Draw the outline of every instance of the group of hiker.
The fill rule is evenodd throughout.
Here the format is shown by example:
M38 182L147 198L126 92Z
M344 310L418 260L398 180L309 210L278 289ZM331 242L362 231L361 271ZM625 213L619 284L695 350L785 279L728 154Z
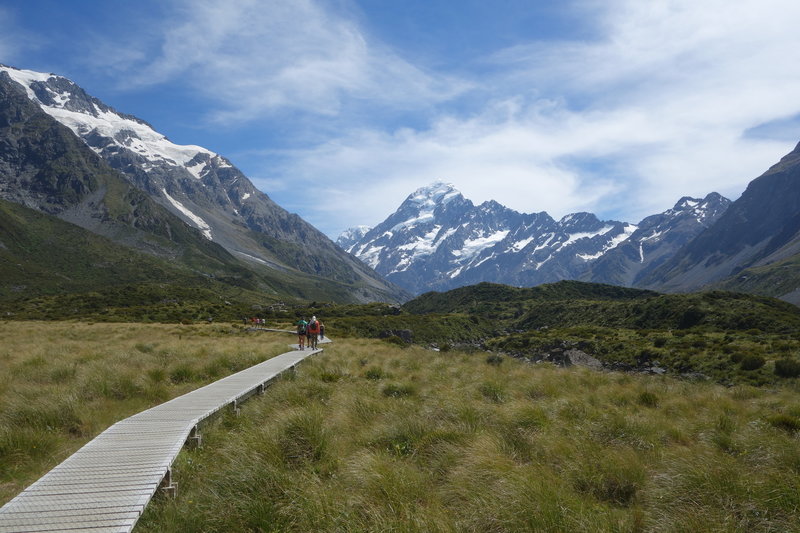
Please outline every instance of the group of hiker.
M311 349L316 349L318 341L319 340L324 338L325 325L322 322L318 320L316 316L312 316L310 320L306 321L304 316L297 323L297 329L299 349L303 350L307 346Z

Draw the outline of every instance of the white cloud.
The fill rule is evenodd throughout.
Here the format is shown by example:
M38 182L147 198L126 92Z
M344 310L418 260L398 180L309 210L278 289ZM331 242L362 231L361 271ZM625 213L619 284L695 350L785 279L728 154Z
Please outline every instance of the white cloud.
M141 61L146 55L140 50L153 47L153 42L126 43L124 47L129 69L137 72L132 81L137 84L156 84L183 78L217 105L216 118L224 122L251 121L276 110L296 110L331 116L340 113L348 98L358 99L360 105L371 102L384 106L415 106L449 97L463 89L457 81L426 72L408 63L388 49L369 39L356 23L311 0L282 1L278 0L196 1L181 0L175 3L175 11L160 26L161 36L149 35L160 40L157 54L145 62ZM110 54L117 62L120 55Z
M491 198L521 211L547 210L556 217L577 209L617 215L631 221L670 207L679 197L688 194L699 196L715 190L734 197L752 180L793 147L792 143L747 137L746 132L757 125L796 116L800 110L800 35L795 26L800 17L800 3L784 0L697 1L684 0L621 0L614 2L585 2L599 23L599 39L587 42L530 43L499 52L488 60L497 68L495 75L480 80L481 90L491 102L472 116L441 113L426 129L385 132L378 130L349 132L312 150L300 152L280 169L286 176L317 181L333 201L316 208L327 211L319 220L310 219L324 229L333 227L329 221L342 221L338 225L373 224L389 214L414 188L439 178L451 181L476 203Z
M682 195L702 195L715 190L735 198L749 182L793 147L783 130L781 140L746 135L764 123L800 126L800 120L786 120L800 114L800 34L796 28L800 6L795 0L579 0L571 7L596 24L592 40L527 42L470 63L449 66L459 77L414 65L342 11L316 1L242 0L238 1L176 0L170 16L114 53L112 47L105 48L108 57L139 84L188 83L212 102L214 117L228 125L259 120L287 110L275 123L296 138L293 151L265 146L263 170L251 174L257 184L288 209L296 211L328 233L348 226L379 223L413 190L438 178L452 182L475 203L491 198L523 212L545 210L557 217L581 209L632 221L669 207ZM298 182L315 187L324 202L309 202L292 192ZM295 110L312 119L296 130L292 121ZM395 112L391 128L380 121L387 108ZM252 157L253 147L242 147Z

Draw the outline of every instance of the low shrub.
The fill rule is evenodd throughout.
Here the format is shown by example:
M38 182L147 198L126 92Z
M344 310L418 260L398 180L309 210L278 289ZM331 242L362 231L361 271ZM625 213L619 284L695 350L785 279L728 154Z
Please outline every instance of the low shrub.
M415 392L414 386L403 384L390 384L383 388L382 393L384 396L391 397L401 397L412 396Z
M378 381L386 377L385 372L381 368L377 367L371 367L365 371L363 375L366 379Z
M391 335L391 336L384 338L383 341L390 344L401 346L406 346L407 344L402 338L396 335Z
M503 388L500 384L492 382L484 382L478 387L483 397L495 403L501 403L505 401L505 392Z
M740 365L740 369L748 371L756 370L764 366L765 362L764 356L756 355L747 355L741 360Z
M767 422L774 427L791 433L797 432L800 428L800 421L797 417L786 414L777 414L768 417Z
M490 354L486 359L486 363L490 365L497 366L498 366L503 363L503 358L501 355L495 354Z
M170 371L170 381L175 384L188 382L193 379L194 373L190 365L182 364L177 366Z
M659 402L658 396L654 393L648 391L644 391L639 394L638 399L638 403L641 405L654 408L658 406Z
M776 376L787 378L792 378L800 376L800 361L789 358L783 358L775 361L774 372Z

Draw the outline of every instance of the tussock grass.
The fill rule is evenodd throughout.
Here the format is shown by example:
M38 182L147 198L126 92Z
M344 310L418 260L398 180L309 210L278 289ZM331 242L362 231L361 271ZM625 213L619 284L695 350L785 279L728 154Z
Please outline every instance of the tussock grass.
M247 334L240 329L216 325L101 324L42 322L0 322L0 504L4 503L114 422L236 371L286 351L291 338L277 334Z
M800 529L800 449L794 423L800 412L795 388L763 389L747 386L728 388L705 382L695 383L663 377L594 372L580 368L560 369L547 364L531 365L509 358L501 365L487 365L486 354L395 347L379 341L347 339L326 347L325 353L299 366L296 374L273 385L262 399L246 403L238 419L226 419L205 433L203 449L181 453L176 466L181 492L176 500L156 499L139 522L138 531L393 531L406 532L627 531L792 531Z
M509 532L534 531L800 531L800 404L795 381L772 389L743 385L727 388L712 383L525 363L509 357L493 365L482 352L434 352L415 346L400 347L374 340L348 339L338 341L272 385L263 397L244 403L241 416L225 415L203 432L203 448L182 452L174 465L180 488L177 499L155 499L137 525L137 531L182 532L284 531ZM114 421L283 351L289 338L276 334L249 334L228 326L49 323L0 323L0 496L4 502Z

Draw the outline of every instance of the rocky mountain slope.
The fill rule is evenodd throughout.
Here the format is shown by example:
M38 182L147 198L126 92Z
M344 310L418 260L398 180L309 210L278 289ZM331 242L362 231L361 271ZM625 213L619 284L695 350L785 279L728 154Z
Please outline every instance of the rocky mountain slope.
M268 270L336 286L337 291L356 301L382 300L395 301L406 297L403 291L385 282L372 270L342 251L324 235L296 215L287 212L260 191L225 158L201 147L175 145L141 119L120 113L91 96L71 81L63 77L0 66L0 82L4 87L4 96L21 94L47 117L64 126L59 136L79 138L94 158L82 156L90 165L76 174L71 167L76 142L63 149L67 160L65 173L52 172L47 185L25 176L28 171L38 174L37 165L50 168L55 154L34 149L28 150L35 162L4 177L0 197L52 213L114 239L133 244L108 225L108 219L93 213L89 207L92 201L80 202L80 209L62 209L60 204L97 189L91 184L97 167L107 174L117 174L134 193L170 212L186 226L197 229L208 244L216 244L255 271ZM8 144L26 147L25 134L11 128ZM110 196L125 206L126 199L118 197L118 186ZM19 123L13 109L9 109L9 123ZM14 155L10 154L5 164L14 165ZM40 116L37 122L47 122ZM19 98L13 106L19 107Z
M682 198L673 209L645 219L638 225L613 220L602 221L590 213L570 214L557 221L544 212L531 214L518 213L491 200L476 206L449 184L438 182L413 192L393 214L354 243L352 233L338 240L340 244L389 280L414 293L421 293L430 290L445 290L486 281L522 286L530 286L566 279L573 279L630 285L711 224L724 212L730 202L716 193L702 199Z
M688 197L681 198L671 210L644 218L630 237L589 264L588 269L579 279L596 282L633 287L640 286L641 279L672 257L685 245L719 218L730 207L731 201L716 193L711 193L701 200Z
M686 291L714 284L725 288L781 297L800 304L800 173L800 143L795 149L750 184L740 198L735 201L713 226L694 239L661 266L640 281L642 286L657 287L672 291Z

